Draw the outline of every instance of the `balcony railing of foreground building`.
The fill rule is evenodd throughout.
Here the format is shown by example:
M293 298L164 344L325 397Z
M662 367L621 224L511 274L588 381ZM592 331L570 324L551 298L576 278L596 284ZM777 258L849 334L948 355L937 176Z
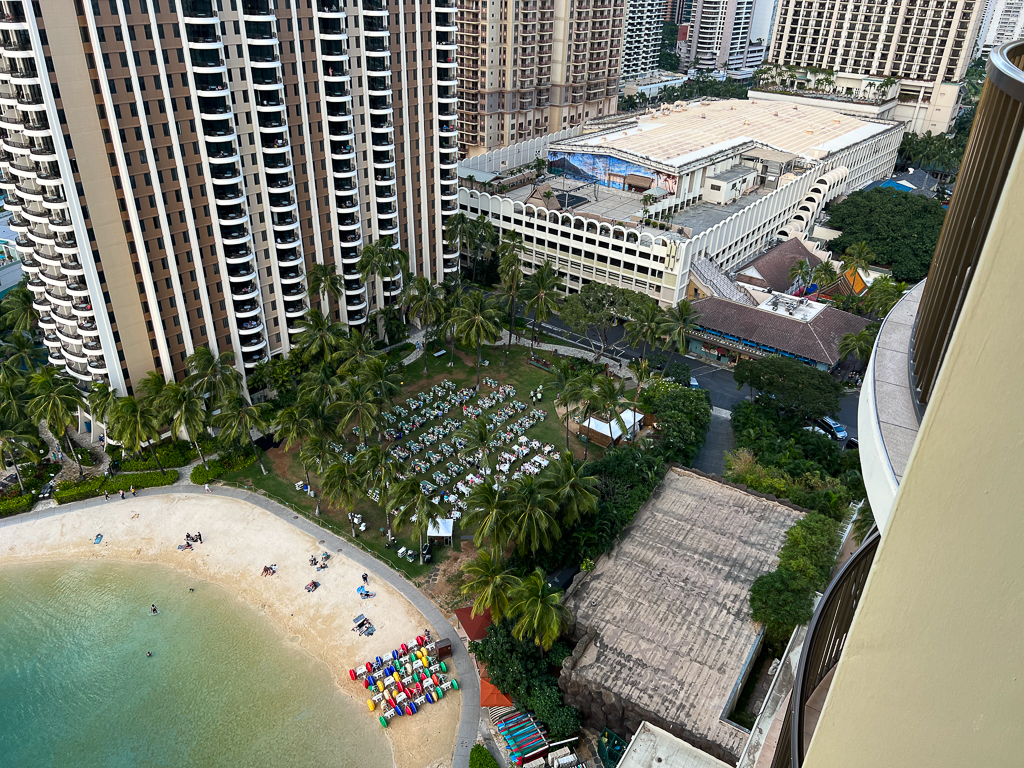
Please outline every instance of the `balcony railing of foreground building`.
M890 312L879 331L861 390L858 419L862 473L875 519L884 532L924 412L931 397L950 340L988 236L1010 168L1024 132L1024 40L1001 46L993 52L988 64L988 74L951 203L946 216L927 281L914 287Z
M814 732L820 707L831 684L833 671L838 664L880 541L880 532L874 528L858 549L842 567L829 585L818 604L805 636L792 694L784 717L771 768L800 768Z

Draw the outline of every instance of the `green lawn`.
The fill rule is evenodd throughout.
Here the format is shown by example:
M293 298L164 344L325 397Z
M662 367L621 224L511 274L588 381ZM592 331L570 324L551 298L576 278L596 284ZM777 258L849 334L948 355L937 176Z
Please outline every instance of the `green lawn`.
M346 539L352 541L347 509L337 509L323 506L320 519L315 518L316 499L294 489L294 483L305 478L296 446L291 451L262 457L269 474L263 475L258 464L226 475L222 479L225 484L261 491L267 496L312 519ZM548 412L547 418L534 425L527 433L528 437L552 444L560 451L565 451L565 427L555 414L553 401L556 395L549 382L550 375L544 370L529 364L529 349L513 345L504 366L505 347L486 347L482 357L490 363L482 369L482 376L516 387L516 399L527 404L527 410L513 416L507 423L513 423L535 407L529 402L529 392L542 383L545 387L545 397L538 406ZM353 511L362 515L367 528L354 542L414 580L428 572L431 567L447 557L447 547L433 547L434 563L420 567L417 559L411 564L396 556L397 549L403 546L418 551L418 541L406 530L394 530L398 542L388 549L381 529L386 527L384 509L364 495L354 504ZM448 367L451 349L446 347L446 355L437 358L427 354L427 377L422 374L422 360L417 360L407 368L403 382L405 391L395 404L405 406L405 399L430 388L447 378L459 389L476 385L475 351L456 349L454 367ZM416 436L447 418L463 418L457 408L438 420L432 420L415 432ZM577 458L583 456L585 446L571 434L570 445ZM453 547L459 549L463 532L456 521L453 533ZM432 473L457 457L451 457L416 478L431 480ZM598 446L591 446L590 457L599 458L603 452ZM319 479L311 473L312 486L319 489ZM491 389L483 384L482 393L486 395ZM430 448L441 453L436 444Z

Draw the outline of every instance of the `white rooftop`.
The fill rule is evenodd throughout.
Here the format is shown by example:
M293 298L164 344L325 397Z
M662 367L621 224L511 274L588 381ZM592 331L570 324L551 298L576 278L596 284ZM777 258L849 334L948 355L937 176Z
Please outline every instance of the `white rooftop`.
M555 152L570 144L578 152L582 144L595 150L614 149L656 162L679 167L706 155L753 141L809 159L820 159L836 151L889 130L889 124L867 121L821 108L762 101L733 99L729 100L690 103L673 107L666 106L654 114L638 118L635 126L567 140L550 146Z
M816 302L806 298L799 298L779 293L775 293L756 308L767 312L796 319L807 323L827 306L823 303Z
M664 730L644 721L634 735L617 768L727 768L727 764Z

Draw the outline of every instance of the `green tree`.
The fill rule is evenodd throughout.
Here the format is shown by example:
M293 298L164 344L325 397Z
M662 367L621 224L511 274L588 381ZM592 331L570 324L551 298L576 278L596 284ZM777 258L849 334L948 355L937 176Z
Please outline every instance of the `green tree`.
M352 537L357 538L354 519L351 515L351 511L360 488L360 483L358 475L346 462L336 461L326 471L321 473L321 498L331 505L338 505L348 509Z
M566 449L569 450L569 425L572 409L578 404L573 386L577 377L575 370L575 363L571 358L559 357L554 360L550 374L545 383L551 387L556 394L555 404L565 410L563 418L566 428Z
M0 342L0 356L16 369L31 372L41 368L46 359L46 354L45 350L37 346L30 332L26 331L15 330L8 333Z
M147 445L160 472L164 471L155 448L160 439L161 413L154 400L147 398L126 396L118 398L111 410L111 421L108 431L113 438L133 453L140 453Z
M568 608L561 603L562 592L553 590L547 585L544 573L538 568L528 575L513 592L510 609L511 614L515 619L513 635L518 639L532 638L535 644L546 650L550 649L554 643L565 631L571 619L571 614Z
M528 552L536 552L541 549L550 550L555 541L560 537L560 527L554 516L556 509L555 497L549 488L544 485L534 476L526 475L518 480L510 481L507 486L511 525L510 537L515 541L520 554Z
M887 276L876 277L868 289L865 304L868 310L872 312L880 319L884 318L900 300L908 289L907 283L897 282Z
M11 288L0 304L0 329L10 330L18 332L30 332L36 327L37 319L37 314L33 306L33 297L30 291L23 284Z
M642 399L644 411L654 416L658 425L658 444L662 455L669 461L676 461L688 465L692 464L704 442L711 423L711 406L704 391L691 389L687 386L666 380L654 381L644 392Z
M268 429L269 405L265 403L252 404L240 394L236 394L221 402L220 413L214 416L213 424L221 430L219 437L223 443L250 446L263 474L267 474L259 452L252 438L252 432L264 433Z
M198 347L188 358L186 362L189 373L185 383L199 392L207 398L207 410L213 410L218 402L233 396L241 390L242 375L235 365L234 353L228 350L216 355L207 347Z
M516 323L518 316L518 296L524 281L524 277L521 267L521 258L523 250L523 242L522 235L511 230L506 230L502 236L501 242L498 247L499 267L499 275L501 282L503 296L508 302L509 331L503 365L507 362L513 334L518 335L516 331Z
M81 465L70 438L69 428L76 420L78 411L85 408L85 400L72 379L54 368L46 367L31 375L29 379L28 391L31 397L27 406L28 411L35 420L45 422L50 431L58 441L63 436L70 455L74 456L79 468L79 477L83 476Z
M0 428L0 467L5 467L8 462L13 466L21 493L24 494L25 490L18 464L28 462L37 463L38 460L35 451L41 443L37 436L23 428Z
M413 532L418 536L419 544L419 564L424 565L423 542L424 537L429 535L430 526L437 526L439 521L445 517L445 513L438 503L433 502L429 494L425 493L416 478L411 478L398 484L395 493L395 502L399 507L394 519L394 526L401 528L407 523L411 523Z
M815 267L812 273L812 278L817 287L815 294L815 301L819 298L822 289L835 283L838 278L838 274L835 269L829 261L824 261Z
M187 385L175 382L171 382L164 387L157 399L157 408L169 418L172 431L175 435L184 434L187 440L193 443L204 467L209 469L197 437L207 429L207 413L204 407L204 400L201 394Z
M789 277L790 281L804 287L810 286L813 282L813 269L807 260L803 259L798 261L791 266L789 273Z
M471 751L469 761L469 768L499 768L498 763L483 744L475 744Z
M368 381L351 378L345 382L338 394L338 399L331 407L332 413L338 414L338 422L343 430L353 425L359 428L359 437L362 442L367 442L371 433L378 426L383 400Z
M88 410L94 420L103 423L104 425L108 424L110 411L117 399L118 395L107 383L93 382L88 398Z
M803 575L784 568L780 568L756 578L751 588L750 594L751 618L755 621L764 625L767 639L774 647L784 648L792 631L795 627L808 622L813 614L814 587L808 579Z
M345 345L346 337L343 323L333 322L318 309L313 308L295 323L301 330L296 334L291 354L296 356L307 363L332 359Z
M550 493L562 515L562 525L571 526L597 512L599 503L598 479L590 474L585 463L574 458L570 452L566 451L560 457L558 461L553 462L541 476L543 488Z
M533 313L534 317L535 337L540 331L540 324L548 320L557 310L560 294L563 288L563 283L562 279L550 261L546 261L528 277L523 288L523 295L526 305L526 314ZM531 342L531 355L534 348L533 342Z
M834 253L844 253L849 246L865 242L876 254L877 263L890 266L895 280L918 281L926 276L937 245L946 212L938 200L883 187L870 190L853 192L844 201L831 205L829 226L842 231L841 236L829 242L828 246Z
M852 354L860 361L867 362L872 352L879 327L878 325L872 325L856 333L847 333L839 340L838 351L843 360Z
M432 283L427 276L416 276L413 282L409 308L410 314L419 318L425 330L425 342L429 335L430 331L444 313L444 293L440 286ZM428 356L425 343L422 355L423 365L423 376L426 377L428 372L427 365Z
M774 356L759 360L741 360L734 369L734 378L738 388L748 386L767 396L778 411L793 413L805 419L814 419L838 413L842 387L827 373L792 359Z
M579 293L568 296L562 304L558 312L561 319L570 329L592 342L600 345L597 352L598 358L609 345L608 331L617 324L619 318L632 317L639 311L640 305L649 301L646 297L634 291L601 283L592 282L583 286Z
M302 405L297 404L279 410L275 416L270 426L276 438L283 441L283 449L288 452L294 444L298 443L300 458L302 455L303 444L320 426L307 416L305 409ZM310 486L309 468L307 463L302 462L306 485Z
M664 313L660 306L651 299L641 304L631 320L625 324L626 337L629 343L634 346L643 342L642 356L646 356L648 345L655 348L661 340L663 335L665 318Z
M388 540L392 540L392 515L396 493L398 486L397 478L399 467L378 444L357 453L352 467L360 478L362 486L366 492L375 491L379 494L377 503L385 510Z
M462 303L454 312L453 319L459 342L477 348L477 391L480 387L482 374L482 347L484 343L492 343L500 337L500 315L498 310L482 291L472 291L464 299Z
M861 241L850 245L847 247L840 258L846 270L853 268L866 273L876 257L870 246L865 242Z
M337 273L337 269L335 263L315 263L308 268L307 277L308 291L318 296L321 306L321 310L324 315L330 315L330 300L334 301L336 306L340 306L340 300L344 292L344 278Z
M473 597L472 615L477 616L490 609L492 620L497 623L509 615L512 596L522 581L510 571L502 557L500 548L493 546L489 549L480 549L475 558L464 565L462 569L469 581L460 588L464 596Z
M466 447L459 453L462 458L476 456L486 468L490 467L489 453L490 445L500 428L497 424L492 424L487 418L469 419L454 434L466 441Z
M467 508L462 518L463 529L474 531L474 546L481 547L485 540L490 540L492 546L502 550L506 546L514 535L514 524L512 502L509 491L505 489L500 489L489 483L481 483L474 486L466 499Z
M316 466L324 484L326 482L326 477L336 465L341 464L339 455L333 440L334 435L329 433L314 433L304 443L299 453L300 460L304 466ZM323 489L315 507L315 515L319 517L325 494L330 498L339 499L337 489L333 495ZM332 483L332 488L336 488L333 483L341 483L343 478L335 477Z
M397 372L386 365L384 359L380 357L371 357L364 362L359 371L359 378L370 386L371 390L381 401L382 410L389 409L394 404L394 399L402 393L401 377Z
M670 345L669 357L675 351L685 354L687 346L687 333L693 329L695 322L695 312L689 300L682 299L677 305L666 310L662 330Z

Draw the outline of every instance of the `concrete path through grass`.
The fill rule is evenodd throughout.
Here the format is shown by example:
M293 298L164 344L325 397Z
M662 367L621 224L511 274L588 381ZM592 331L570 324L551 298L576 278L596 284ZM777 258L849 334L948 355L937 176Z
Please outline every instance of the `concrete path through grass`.
M475 666L457 633L435 604L425 596L410 582L386 564L316 524L312 521L273 501L248 491L220 486L211 486L211 492L217 495L241 500L263 509L316 538L327 549L339 553L357 563L375 578L385 582L405 596L437 631L438 639L445 638L451 640L454 661L460 673L458 680L462 697L461 717L454 753L453 768L468 768L470 751L477 740L480 720L480 686ZM0 519L0 528L30 520L37 520L108 504L101 496L69 504L35 510L18 515ZM169 493L205 495L202 486L179 486ZM167 488L140 489L139 496L156 496L168 494Z

